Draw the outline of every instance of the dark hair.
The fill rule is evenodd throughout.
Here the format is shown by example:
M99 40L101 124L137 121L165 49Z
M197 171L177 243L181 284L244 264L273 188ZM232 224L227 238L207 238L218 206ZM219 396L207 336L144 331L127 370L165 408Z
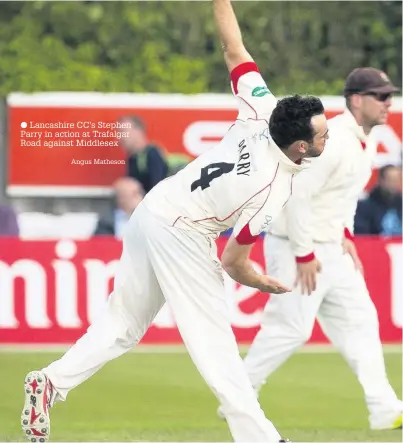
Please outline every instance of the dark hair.
M270 134L276 144L282 149L287 149L293 143L298 140L303 140L310 143L315 135L311 123L311 118L316 115L320 115L324 113L324 108L320 99L313 96L309 96L303 97L299 95L293 95L279 100L270 118L269 125Z
M387 174L389 170L397 168L398 169L400 168L396 165L391 164L387 164L379 168L378 172L379 178L380 179L385 179Z
M144 132L146 132L146 127L143 121L143 120L136 116L132 115L127 115L119 118L118 122L121 123L122 123L126 121L131 123L131 127L136 127Z

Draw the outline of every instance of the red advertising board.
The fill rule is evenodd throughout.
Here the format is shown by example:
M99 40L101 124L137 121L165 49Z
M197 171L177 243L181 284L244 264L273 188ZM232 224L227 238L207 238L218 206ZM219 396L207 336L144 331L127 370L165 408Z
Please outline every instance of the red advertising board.
M114 239L96 239L74 242L69 240L51 241L22 241L15 239L0 239L0 344L70 344L77 340L85 331L110 293L114 274L121 252L121 242ZM364 265L369 290L379 313L381 339L385 343L400 343L402 338L403 312L403 280L401 272L403 261L402 244L401 239L358 238L356 243ZM239 343L250 343L258 330L262 311L268 297L251 288L240 286L226 275L225 282L233 328ZM164 306L143 339L142 343L162 344L167 343L182 343L171 312L168 307ZM263 270L262 238L253 249L252 258L257 268ZM317 326L311 338L310 343L324 343L328 342ZM223 250L226 239L221 237L218 241L219 252Z
M144 120L150 138L168 152L186 154L191 158L199 155L220 140L236 118L237 110L234 97L226 94L212 94L189 96L182 95L146 94L51 93L36 94L11 94L8 98L8 145L9 155L7 191L10 195L107 195L114 180L126 172L125 154L117 137L124 137L127 132L124 127L120 132L114 126L119 118L126 115L136 115ZM387 125L375 128L374 133L378 143L377 167L387 163L397 164L401 161L402 145L402 123L401 98L396 98ZM323 102L329 118L343 111L344 102L342 97L324 97ZM82 164L84 160L91 161L91 164Z

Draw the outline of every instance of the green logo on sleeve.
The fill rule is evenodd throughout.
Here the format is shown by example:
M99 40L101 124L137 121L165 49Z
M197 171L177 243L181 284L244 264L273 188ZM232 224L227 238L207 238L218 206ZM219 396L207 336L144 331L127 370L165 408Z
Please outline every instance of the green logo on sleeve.
M271 91L265 86L260 86L253 89L252 94L253 97L262 97L265 95L271 94Z

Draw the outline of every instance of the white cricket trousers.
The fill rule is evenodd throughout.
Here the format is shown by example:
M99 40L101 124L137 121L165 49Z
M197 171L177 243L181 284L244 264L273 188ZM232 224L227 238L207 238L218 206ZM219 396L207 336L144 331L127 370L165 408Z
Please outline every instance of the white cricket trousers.
M356 270L350 256L343 253L341 245L328 243L324 244L316 243L315 254L322 265L322 271L317 276L317 290L310 296L302 295L298 286L292 293L271 296L264 310L261 327L245 359L245 364L253 386L258 391L269 375L273 372L310 338L316 317L325 334L346 360L362 387L370 414L370 424L374 427L383 426L387 421L397 417L403 410L402 402L397 399L396 395L387 378L379 332L378 315L369 294L362 274ZM266 235L264 243L267 273L293 287L296 276L296 264L288 240L278 237Z
M168 225L154 216L142 203L135 211L130 220L123 243L123 251L115 278L113 291L108 300L105 310L88 329L85 335L76 342L60 360L54 362L42 370L49 378L58 394L58 401L64 401L69 391L89 378L106 363L127 352L141 340L154 318L166 301L171 308L183 340L196 367L224 408L227 422L235 442L277 443L281 438L275 427L264 415L246 372L231 326L225 296L221 265L218 259L215 243L195 231L185 231Z

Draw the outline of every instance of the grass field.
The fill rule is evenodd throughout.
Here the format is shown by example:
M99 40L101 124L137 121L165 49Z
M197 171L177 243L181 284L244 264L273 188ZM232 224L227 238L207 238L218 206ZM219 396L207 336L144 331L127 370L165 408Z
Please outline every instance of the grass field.
M58 403L52 411L51 441L185 441L192 442L203 441L228 442L232 440L225 423L216 417L217 401L207 387L186 353L130 353L108 364L89 380L71 392L65 403ZM275 424L283 436L295 442L347 442L358 441L395 442L402 441L402 431L368 431L367 414L360 387L342 358L337 353L299 353L292 358L269 379L261 394L261 404L266 413ZM19 425L23 396L23 380L28 371L41 368L60 356L60 353L32 353L0 352L0 377L2 381L0 401L0 441L25 441ZM390 381L400 396L402 389L402 353L387 353L385 357Z

